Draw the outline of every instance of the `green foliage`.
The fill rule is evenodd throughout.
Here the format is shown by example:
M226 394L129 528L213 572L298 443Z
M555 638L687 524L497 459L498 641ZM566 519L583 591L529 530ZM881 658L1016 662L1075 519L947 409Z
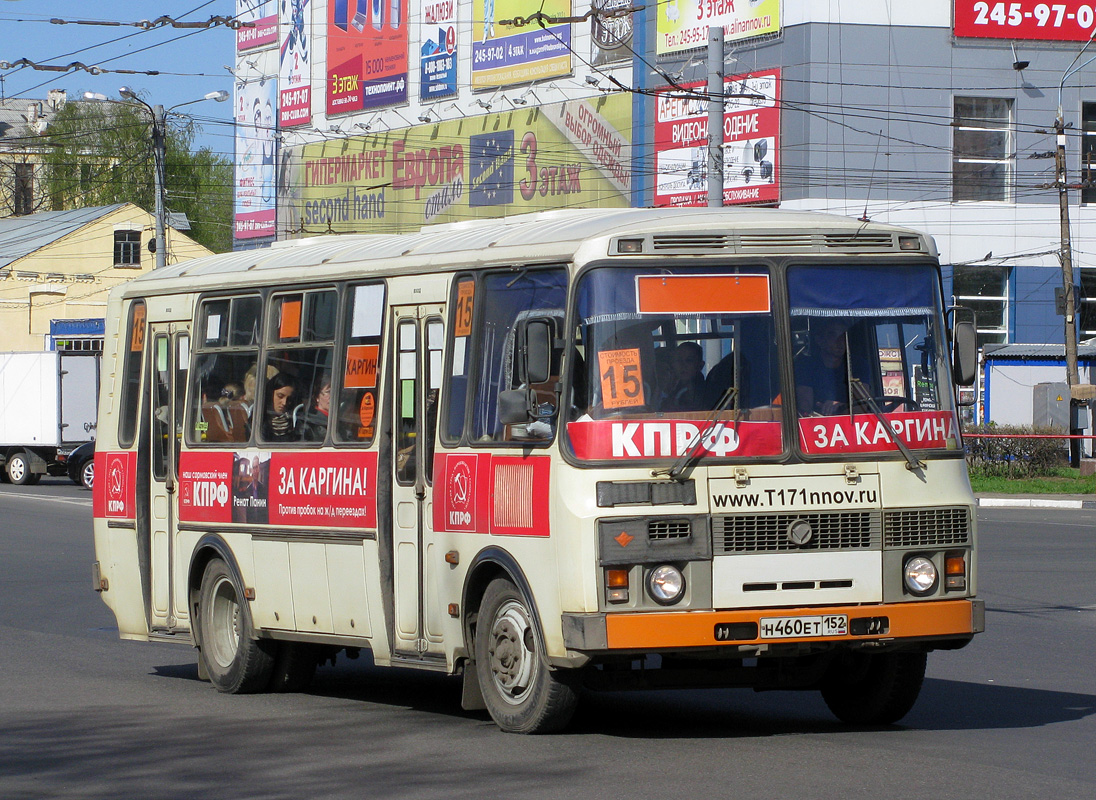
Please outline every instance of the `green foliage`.
M1034 478L1013 479L1002 477L988 477L971 475L971 484L973 491L981 493L1016 494L1093 494L1096 490L1096 474L1080 478L1078 469L1061 468L1054 476Z
M1068 441L1060 437L1062 432L1053 429L1016 426L1000 426L991 424L966 427L966 434L989 434L991 438L976 438L968 435L965 439L969 471L972 478L1029 478L1058 476L1061 469L1068 466ZM1035 434L1052 435L1056 438L1022 438L1021 434Z
M44 185L53 209L69 209L131 202L150 212L154 210L154 160L151 113L139 105L127 103L70 102L55 116L43 138L49 150L44 159ZM193 132L189 127L180 127L169 117L165 141L165 165L166 209L187 214L193 229L186 234L217 253L232 249L232 163L207 148L192 150Z

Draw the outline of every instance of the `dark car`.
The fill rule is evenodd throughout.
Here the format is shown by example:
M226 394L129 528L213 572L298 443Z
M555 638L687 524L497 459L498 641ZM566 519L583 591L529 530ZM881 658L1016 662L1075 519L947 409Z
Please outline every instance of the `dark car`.
M83 486L89 490L93 488L94 476L95 441L91 441L81 445L69 454L67 462L67 469L69 477L77 484Z

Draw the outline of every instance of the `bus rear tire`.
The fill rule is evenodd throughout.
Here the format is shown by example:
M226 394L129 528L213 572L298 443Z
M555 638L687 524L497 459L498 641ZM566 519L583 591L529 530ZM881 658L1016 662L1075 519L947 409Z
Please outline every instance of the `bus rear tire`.
M276 645L275 641L255 639L248 608L241 601L242 594L225 562L215 557L206 565L201 582L197 620L201 659L211 682L221 692L237 694L260 692L268 689L274 669Z
M846 723L860 725L886 725L896 723L911 710L918 697L926 671L927 653L894 653L857 654L850 659L838 659L831 668L821 687L821 694L828 707L837 718Z
M509 580L497 579L489 584L484 594L477 619L475 642L477 676L485 705L495 723L506 733L537 734L557 732L567 725L574 713L578 697L576 675L551 669L542 653L528 604L520 591Z
M298 642L280 641L278 645L268 689L272 692L283 693L292 693L304 691L310 684L315 674L319 661L318 647L312 645Z

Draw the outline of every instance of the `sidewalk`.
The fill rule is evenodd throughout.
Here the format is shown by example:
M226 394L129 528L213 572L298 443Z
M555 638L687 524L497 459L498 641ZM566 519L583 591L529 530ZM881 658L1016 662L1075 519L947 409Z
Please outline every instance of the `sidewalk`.
M978 507L1011 507L1034 508L1084 509L1096 509L1096 495L1066 494L1013 494L991 493L976 493Z

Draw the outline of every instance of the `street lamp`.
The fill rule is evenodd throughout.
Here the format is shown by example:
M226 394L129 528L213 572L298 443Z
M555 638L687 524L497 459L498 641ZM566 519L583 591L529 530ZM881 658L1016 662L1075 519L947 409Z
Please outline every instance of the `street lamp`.
M148 111L151 117L154 159L154 167L155 269L166 266L166 215L164 199L166 146L166 114L182 106L207 100L224 103L229 97L229 93L224 90L210 92L198 99L177 104L166 111L162 105L151 105L138 96L131 88L124 86L119 88L119 95L129 101L140 105ZM84 94L85 99L113 102L102 94L88 92Z

